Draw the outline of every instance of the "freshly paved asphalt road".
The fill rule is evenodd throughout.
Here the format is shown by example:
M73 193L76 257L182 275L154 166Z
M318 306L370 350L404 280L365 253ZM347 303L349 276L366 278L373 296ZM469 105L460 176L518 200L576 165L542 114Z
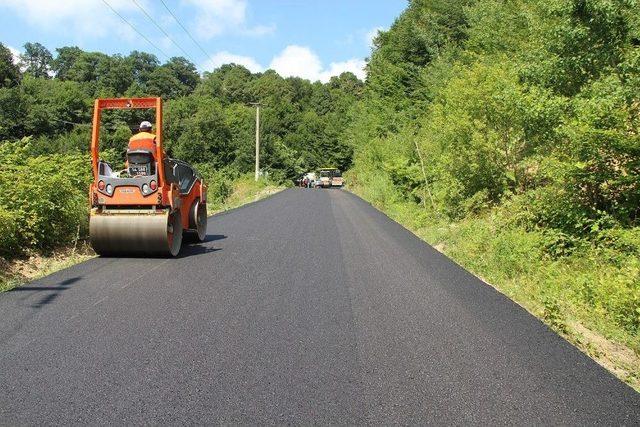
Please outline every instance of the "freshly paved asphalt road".
M511 301L471 275L358 198L344 191L292 189L251 205L211 218L207 243L186 247L178 259L93 259L0 296L0 424L172 424L176 423L411 424L636 424L640 422L640 395L613 377Z

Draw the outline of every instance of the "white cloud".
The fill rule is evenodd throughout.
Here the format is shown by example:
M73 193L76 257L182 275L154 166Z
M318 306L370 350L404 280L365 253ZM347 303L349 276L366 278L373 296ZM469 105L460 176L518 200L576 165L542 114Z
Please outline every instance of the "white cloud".
M194 6L197 10L195 24L195 29L198 36L206 40L210 39L225 32L230 31L253 36L261 36L275 32L275 25L258 25L254 27L248 27L246 23L247 0L186 0L186 2Z
M245 67L249 70L254 73L263 71L263 67L253 58L248 56L236 55L226 51L222 51L217 53L210 59L203 64L201 68L206 71L211 71L225 64L232 64L230 63L241 65Z
M36 27L46 32L55 33L64 37L68 44L75 44L83 47L88 40L108 37L124 41L135 49L154 53L162 60L164 55L150 45L119 17L101 0L0 0L0 13L4 13L6 8L31 27ZM109 5L119 14L132 24L156 45L170 56L178 53L174 45L155 29L131 0L107 0ZM162 23L163 27L167 28L170 19L171 25L176 23L167 15L161 15L159 11L152 8L158 4L152 0L137 0L140 5L153 16L158 16Z
M20 56L21 52L17 49L12 47L13 46L6 46L10 51L12 55L12 60L14 64L18 64L18 63L20 60Z
M135 45L135 49L153 52L162 59L164 55L152 47L101 0L0 0L0 13L10 12L31 27L36 27L44 31L64 36L68 44L76 44L83 48L87 40L109 37L125 41L130 46ZM192 5L196 16L194 30L201 39L207 40L214 36L223 32L252 36L262 36L273 33L276 29L275 25L262 25L248 26L247 21L247 0L183 0L183 2ZM131 0L107 0L108 4L154 43L170 56L179 53L171 42L156 31ZM155 0L137 0L142 7L158 20L163 28L170 28L176 24L173 18L165 13Z
M159 44L160 46L165 52L174 47L173 43L169 37L163 36L163 37L159 39Z
M62 1L40 0L0 0L0 7L9 8L31 25L51 31L72 31L78 36L94 36L99 37L114 33L122 36L131 37L132 30L110 11L101 0L66 0ZM120 13L132 12L136 7L133 3L127 0L109 0L109 4ZM147 2L142 0L143 5Z
M211 71L225 64L233 63L244 66L252 72L261 72L268 68L274 70L283 77L298 77L314 81L328 82L331 77L340 75L344 72L351 72L363 81L366 76L364 60L355 58L340 62L333 62L325 69L319 57L308 47L296 45L289 45L273 58L267 68L263 66L253 58L249 56L238 55L225 51L218 52L209 60L204 63L200 68L205 71Z
M293 76L305 78L313 81L319 79L322 72L322 64L319 57L307 47L295 45L289 45L279 54L273 58L269 66L279 74L284 77L289 77Z
M320 59L310 48L296 45L289 45L271 61L269 68L273 69L279 74L284 77L289 77L294 76L316 81L328 82L332 76L336 76L348 71L354 73L359 79L364 79L366 75L364 69L365 65L365 61L356 58L341 62L334 62L330 64L328 69L325 70Z
M325 82L329 80L332 76L337 76L345 72L350 72L363 81L366 77L366 73L365 69L366 63L363 59L354 58L346 61L341 62L337 62L331 63L328 70L322 73L320 80Z
M276 31L276 24L272 24L268 25L257 25L253 27L241 29L241 34L252 36L260 36L272 34Z
M383 27L378 26L372 29L365 34L365 40L367 44L370 48L373 48L373 43L379 32L387 30Z

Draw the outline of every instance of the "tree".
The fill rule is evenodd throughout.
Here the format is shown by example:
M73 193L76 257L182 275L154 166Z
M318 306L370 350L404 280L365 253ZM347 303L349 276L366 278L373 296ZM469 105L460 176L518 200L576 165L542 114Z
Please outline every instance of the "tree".
M19 83L20 77L20 72L18 66L14 62L13 54L7 47L0 43L0 87L9 87L14 86Z
M159 96L165 99L173 99L185 95L185 88L177 77L173 74L169 68L161 66L157 68L149 75L146 86L145 91L146 94L152 96Z
M145 52L133 51L126 57L126 61L130 64L132 76L136 85L140 88L144 89L151 74L160 64L156 56Z
M250 102L255 100L250 88L251 82L255 80L255 76L247 69L243 66L234 64L226 64L211 72L205 72L201 83L198 88L197 92L203 95L217 97L224 103L242 102L243 103Z
M581 0L559 2L555 7L546 7L544 2L538 5L540 19L544 24L539 32L544 44L541 49L536 49L530 60L531 64L527 73L535 82L552 88L561 94L571 96L578 94L581 88L593 79L597 79L603 72L607 73L624 59L623 53L630 47L632 40L637 34L637 17L640 10L637 2L600 0L587 1Z
M56 49L57 55L52 64L52 68L57 78L63 80L67 80L71 79L70 72L74 66L83 55L84 51L76 46L67 46Z
M60 64L63 68L61 70L63 74L61 78L63 80L70 80L78 82L87 82L96 83L99 77L98 70L100 64L107 55L96 52L78 52L78 56L65 62ZM68 57L72 56L73 52L65 52L65 56Z
M102 94L112 96L122 96L131 85L133 81L131 66L124 58L119 55L108 56L104 55L98 59L96 69L98 88Z
M39 43L31 43L29 42L24 45L24 53L20 55L20 62L25 72L39 78L48 78L50 77L49 73L53 62L53 58L51 52Z
M349 72L344 72L337 76L332 76L327 86L332 89L344 92L345 94L349 94L354 96L358 96L362 95L364 89L364 85L353 73Z
M219 101L210 98L189 96L181 98L167 103L166 114L166 129L167 145L173 155L183 160L195 163L205 163L217 169L227 166L233 161L234 151L231 145L231 134L227 126L223 109Z
M200 76L194 64L182 57L173 57L162 66L166 68L172 73L183 86L182 92L185 94L190 94L196 87L200 80Z
M28 113L29 107L24 96L21 92L20 87L16 86L0 88L0 141L18 139L24 136L24 119Z

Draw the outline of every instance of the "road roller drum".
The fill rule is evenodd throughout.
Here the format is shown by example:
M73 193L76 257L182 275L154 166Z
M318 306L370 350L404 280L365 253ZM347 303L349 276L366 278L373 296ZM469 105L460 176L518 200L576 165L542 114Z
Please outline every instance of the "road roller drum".
M98 254L103 255L176 256L179 252L182 240L182 225L179 211L171 214L167 211L158 211L154 213L141 211L119 210L113 210L100 212L96 210L90 217L90 237L91 245Z

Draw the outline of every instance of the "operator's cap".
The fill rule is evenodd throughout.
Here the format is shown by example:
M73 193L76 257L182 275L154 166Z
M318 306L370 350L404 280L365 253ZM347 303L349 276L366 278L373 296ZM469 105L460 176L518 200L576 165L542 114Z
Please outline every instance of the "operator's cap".
M142 121L140 124L139 129L142 130L148 130L152 129L152 124L148 121Z

